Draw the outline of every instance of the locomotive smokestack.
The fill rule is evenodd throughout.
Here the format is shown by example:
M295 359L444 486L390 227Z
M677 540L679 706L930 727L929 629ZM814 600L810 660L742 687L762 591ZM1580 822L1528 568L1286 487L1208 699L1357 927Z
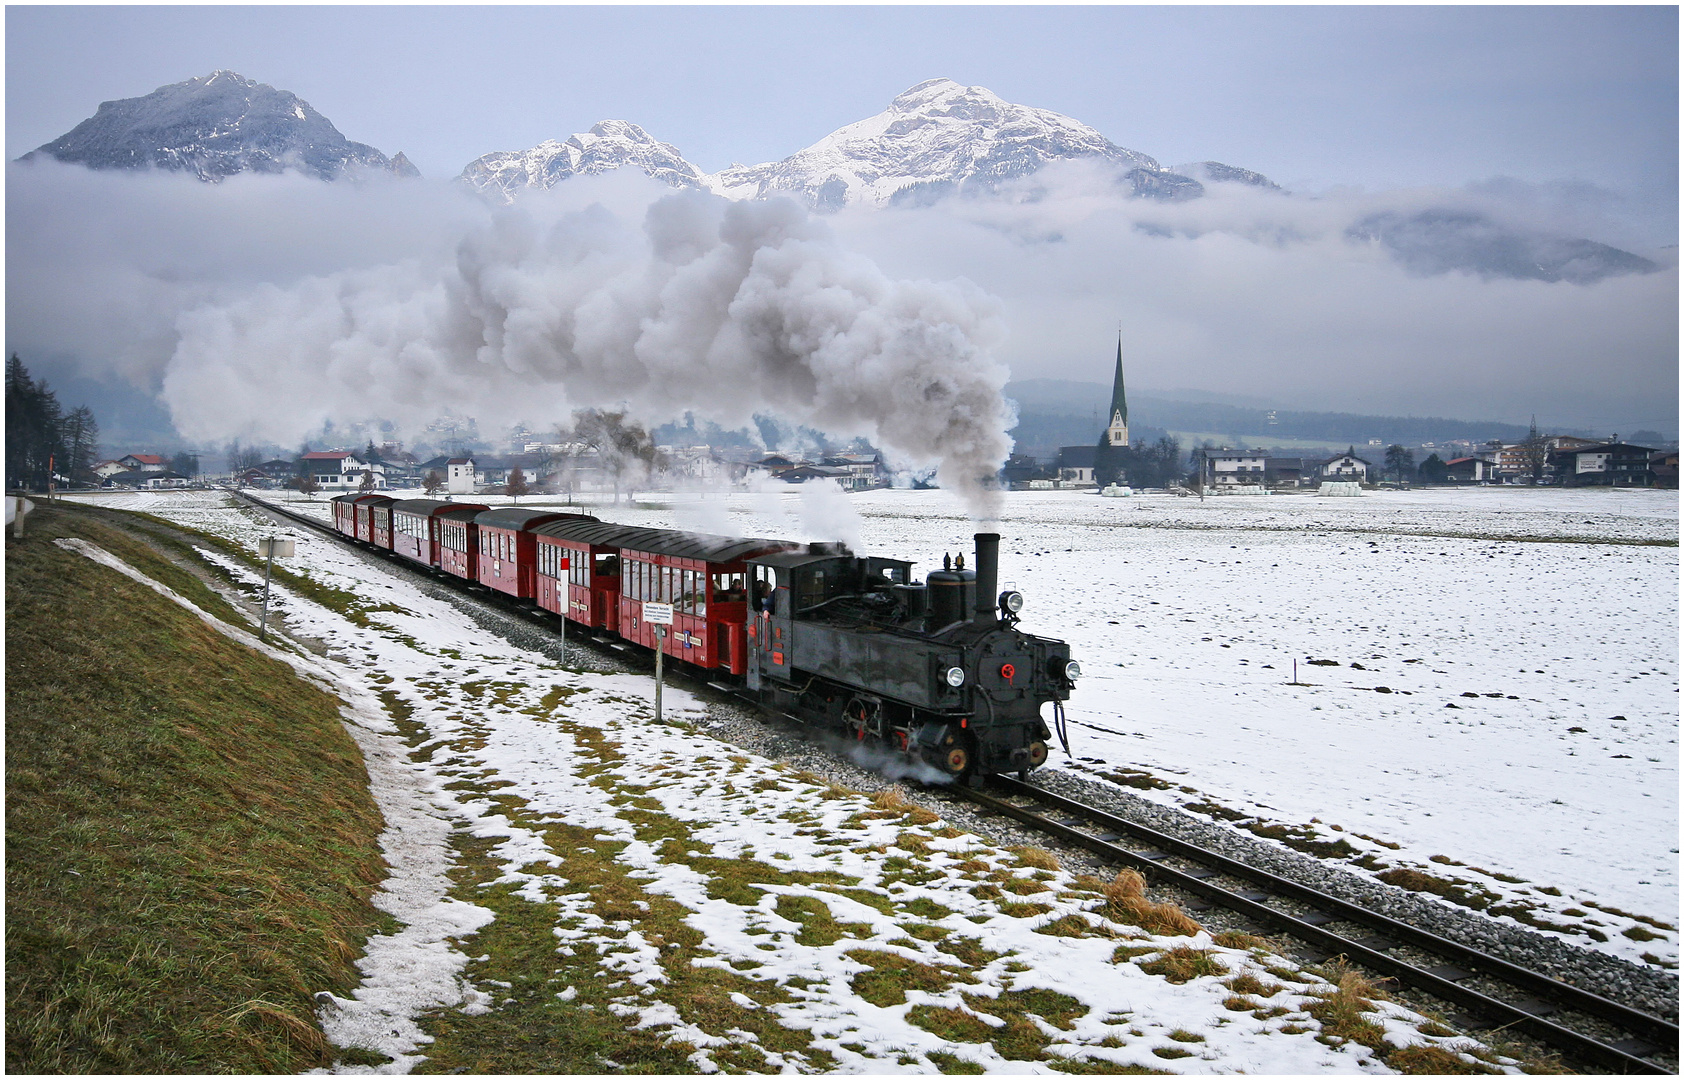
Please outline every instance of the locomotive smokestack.
M989 625L997 621L998 573L998 559L1000 536L996 533L976 533L975 537L976 551L974 624Z

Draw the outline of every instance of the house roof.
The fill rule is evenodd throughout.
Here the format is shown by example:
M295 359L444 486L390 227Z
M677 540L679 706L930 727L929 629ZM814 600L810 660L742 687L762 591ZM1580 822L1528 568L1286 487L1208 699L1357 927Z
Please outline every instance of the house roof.
M160 465L165 463L166 459L160 455L148 454L132 454L124 456L127 459L131 459L144 464L149 464Z
M350 451L334 451L332 452L310 452L302 455L303 460L319 461L334 460L341 460L356 456Z
M1560 453L1569 454L1594 453L1611 453L1619 451L1649 453L1656 452L1651 448L1617 442L1613 442L1565 449Z
M188 478L172 471L151 472L131 471L115 474L107 480L108 484L120 486L134 485L136 486L161 480L184 480Z

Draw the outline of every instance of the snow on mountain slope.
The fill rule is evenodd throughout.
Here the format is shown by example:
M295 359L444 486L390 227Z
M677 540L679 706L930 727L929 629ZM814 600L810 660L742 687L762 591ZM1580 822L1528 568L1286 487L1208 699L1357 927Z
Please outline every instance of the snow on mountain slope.
M1005 180L1029 175L1051 161L1085 157L1114 162L1140 195L1180 199L1202 193L1196 181L1167 172L1150 156L1114 145L1097 131L1059 113L1006 102L985 88L936 79L919 84L895 98L884 112L842 128L783 161L752 166L734 165L709 178L713 189L732 198L758 198L788 193L823 211L858 202L876 206L928 202L954 192L974 188L988 189Z
M332 123L292 93L250 80L232 71L218 70L209 75L162 87L147 96L102 102L95 115L55 140L22 157L26 161L39 154L97 169L133 169L150 167L191 173L211 183L241 172L279 173L291 169L328 180L370 169L388 170L400 176L420 175L402 154L391 160L374 147L347 140Z
M524 188L548 188L570 176L605 172L623 166L633 167L675 187L700 187L738 200L788 195L820 211L851 205L922 205L960 191L988 190L1005 181L1029 175L1051 161L1087 158L1113 163L1133 195L1167 199L1195 198L1203 189L1197 181L1164 169L1150 156L1117 146L1095 130L1061 114L1006 102L983 87L967 87L945 78L920 83L894 99L883 113L843 127L781 162L731 166L714 175L703 174L673 148L626 121L605 121L563 142L549 141L529 150L489 154L467 165L459 180L509 202Z
M635 124L619 120L605 120L592 127L589 132L575 134L563 142L550 140L528 150L497 152L482 156L466 166L458 179L487 194L494 193L505 202L512 202L521 190L532 188L547 189L573 176L604 173L623 166L634 167L675 188L707 188L704 175L683 157L675 147L657 140Z

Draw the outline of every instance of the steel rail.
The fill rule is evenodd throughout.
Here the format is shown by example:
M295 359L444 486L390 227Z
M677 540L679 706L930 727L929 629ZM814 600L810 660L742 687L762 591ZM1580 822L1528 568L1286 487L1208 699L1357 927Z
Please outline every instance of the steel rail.
M1096 824L1132 835L1154 846L1151 852L1139 852L1094 835L971 788L952 788L962 797L1080 847L1135 868L1155 880L1187 890L1228 909L1273 926L1392 978L1468 1009L1499 1026L1526 1032L1549 1046L1579 1055L1581 1059L1625 1073L1665 1074L1672 1071L1635 1054L1555 1024L1532 1012L1398 959L1372 946L1325 929L1321 924L1341 918L1459 962L1529 992L1546 993L1565 1006L1599 1017L1656 1044L1656 1052L1678 1047L1678 1027L1662 1018L1635 1010L1322 893L1128 821L1018 781L996 776L992 781L1011 793L1034 798L1065 812L1085 815ZM1300 918L1262 903L1272 894L1310 902L1320 913ZM1239 893L1208 881L1217 873L1240 877L1268 888L1266 893ZM1202 863L1215 873L1200 874L1167 867L1157 860L1172 854Z

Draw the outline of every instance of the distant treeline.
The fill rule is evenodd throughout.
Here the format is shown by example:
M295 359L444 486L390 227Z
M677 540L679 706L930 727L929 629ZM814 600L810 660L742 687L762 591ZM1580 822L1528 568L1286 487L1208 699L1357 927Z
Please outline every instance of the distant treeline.
M66 412L44 380L34 380L15 353L7 359L5 375L6 434L5 487L45 491L52 476L66 477L81 483L92 479L98 446L98 426L91 411L83 405Z

